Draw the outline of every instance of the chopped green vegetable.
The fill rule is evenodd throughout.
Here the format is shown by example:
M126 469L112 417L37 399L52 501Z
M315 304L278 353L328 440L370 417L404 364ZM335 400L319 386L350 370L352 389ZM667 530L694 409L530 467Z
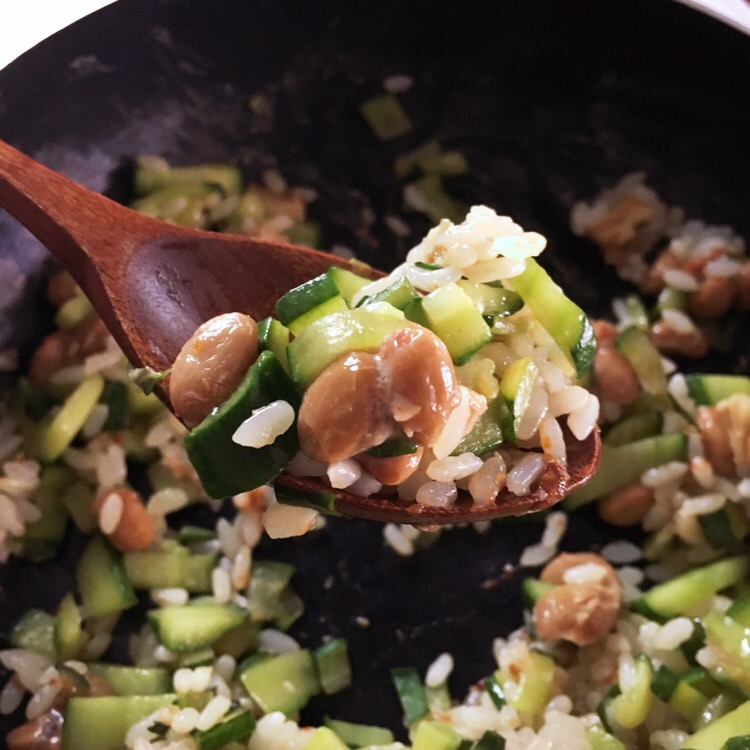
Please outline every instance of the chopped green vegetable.
M423 683L416 669L411 666L391 669L391 677L402 708L406 725L410 726L430 713Z
M412 123L408 115L402 106L392 94L383 94L371 98L363 102L359 107L360 113L379 141L387 141L405 135L412 130Z

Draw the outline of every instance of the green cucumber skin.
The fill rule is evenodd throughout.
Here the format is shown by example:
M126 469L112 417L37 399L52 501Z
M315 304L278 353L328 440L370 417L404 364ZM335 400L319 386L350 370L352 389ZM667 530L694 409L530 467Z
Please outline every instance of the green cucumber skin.
M451 455L460 455L464 453L472 453L476 455L482 455L498 448L506 439L511 440L512 436L504 433L503 425L504 409L502 414L500 410L501 405L505 408L505 404L501 397L489 404L487 409L479 418L469 434L464 438Z
M655 586L630 604L634 611L659 618L668 618L683 614L720 591L741 581L747 573L748 559L744 556L736 556L695 569L663 583Z
M563 502L564 506L570 510L623 487L636 480L648 469L673 461L685 461L687 454L687 437L680 433L672 433L652 437L615 447L602 445L600 465L593 478L583 487L567 496Z
M261 353L236 391L230 398L185 437L185 445L191 462L196 469L206 492L213 498L221 498L259 487L275 478L295 455L299 447L296 424L275 440L273 444L257 449L239 445L231 439L233 433L252 411L276 400L285 400L298 412L301 397L277 357L272 352L266 351Z
M25 649L54 658L56 652L54 640L55 617L49 613L36 609L31 609L26 611L13 627L9 636L10 645L16 648Z
M699 405L713 406L729 396L737 394L750 394L750 377L735 375L720 375L690 374L685 377L689 395Z
M149 611L147 615L149 621L156 631L160 640L167 648L178 653L193 652L209 646L231 630L240 625L247 619L247 611L233 604L219 604L210 599L205 602L185 605L172 605Z
M120 750L124 746L127 733L132 725L144 719L158 709L174 703L178 696L168 693L163 695L142 696L74 697L70 699L66 710L62 733L61 750Z
M734 737L740 737L747 733L747 729L750 725L750 701L747 701L734 710L724 715L708 726L698 731L686 739L684 746L687 750L714 750L721 749L727 741Z
M93 663L88 666L91 673L104 679L109 683L117 696L127 696L131 695L146 696L156 696L169 693L172 688L172 679L168 670L161 668L148 668L99 663Z
M216 561L216 555L206 554L190 554L188 549L173 551L147 551L126 553L122 556L127 576L134 588L147 590L158 588L183 588L192 593L210 593L212 588L211 577Z
M94 617L112 614L128 609L137 603L137 598L125 573L121 558L102 537L97 536L90 541L79 560L76 576L78 587L82 601L82 610L85 616Z
M264 712L280 711L289 716L293 715L306 705L309 699L320 692L320 687L316 677L313 657L309 650L304 649L285 653L263 659L253 660L244 668L240 668L240 679L248 693Z
M523 580L522 585L522 593L524 604L528 609L533 609L539 598L554 588L555 584L545 582L533 577L528 577Z
M519 293L539 321L574 365L578 378L583 378L587 375L596 350L596 340L593 328L581 308L566 296L562 290L533 258L527 258L525 271L509 282L515 291Z
M275 308L276 316L282 324L287 325L305 313L309 311L331 298L339 294L338 287L328 274L323 274L289 291L276 301Z
M214 184L220 186L227 194L238 194L242 191L243 179L240 169L235 166L218 163L180 167L170 167L166 170L159 169L138 165L134 172L134 186L137 194L144 195L168 187L184 188L185 185L198 184Z
M745 595L738 597L727 610L725 614L736 622L746 628L750 628L750 594L745 594Z
M198 745L198 750L217 750L233 742L245 742L253 733L256 723L252 714L247 711L242 711L231 715L209 729L199 733L196 737Z
M413 300L419 298L419 295L408 278L402 277L382 291L363 299L358 306L364 306L378 302L387 302L397 309L404 310L407 305Z
M455 365L465 364L476 352L492 339L492 333L475 303L463 289L456 284L448 284L437 289L422 299L422 309L428 322L428 328L442 340L449 352Z
M304 391L325 368L339 358L353 351L364 352L376 352L380 347L387 336L409 325L404 318L385 316L362 307L350 311L334 313L314 322L289 344L287 352L291 377L299 390Z
M423 683L416 669L412 667L391 668L391 677L403 710L405 724L410 726L420 719L429 714L429 708Z
M327 695L334 694L350 686L352 677L347 648L346 639L338 638L325 643L313 652L316 672L323 693Z
M323 724L333 731L347 746L357 748L392 744L394 740L393 733L388 729L377 726L353 723L326 717Z
M667 381L659 352L654 346L645 332L635 326L631 326L620 333L615 342L616 347L628 361L635 372L641 384L646 392L660 398L666 398L668 392Z

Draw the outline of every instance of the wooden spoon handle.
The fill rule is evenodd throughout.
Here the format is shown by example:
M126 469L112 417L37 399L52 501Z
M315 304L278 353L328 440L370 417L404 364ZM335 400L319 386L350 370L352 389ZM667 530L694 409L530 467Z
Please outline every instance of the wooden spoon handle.
M83 265L96 241L102 239L101 226L103 212L111 210L112 202L76 184L25 155L5 142L0 140L0 206L6 210L30 231L62 262L72 269Z

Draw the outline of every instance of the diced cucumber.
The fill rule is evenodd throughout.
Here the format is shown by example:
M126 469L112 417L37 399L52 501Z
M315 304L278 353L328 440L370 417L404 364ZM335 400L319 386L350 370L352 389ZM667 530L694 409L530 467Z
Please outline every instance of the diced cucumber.
M83 614L88 617L96 617L113 614L126 610L137 603L137 599L125 573L120 555L101 537L97 536L90 541L79 560L76 575L79 592L81 596Z
M583 378L588 372L596 350L596 339L591 324L581 308L568 298L542 267L532 258L527 258L524 272L510 280L509 285L518 293L540 323L552 337L565 355L572 363L579 378Z
M700 716L695 722L693 728L696 731L711 724L721 717L738 707L739 703L736 699L724 693L720 693L709 700Z
M211 497L218 498L237 494L266 484L278 475L298 450L297 430L294 425L270 445L258 449L235 444L232 436L241 423L250 417L252 411L277 400L287 401L297 411L300 403L299 394L276 356L272 352L266 351L261 353L235 392L221 405L185 436L185 445L190 459L206 491Z
M74 697L69 700L65 713L62 736L61 750L120 750L124 747L127 733L132 726L158 710L175 702L177 696L170 693L160 695L142 696Z
M248 711L240 710L231 713L218 723L209 729L197 733L196 738L198 745L198 750L218 750L233 743L245 743L253 733L256 725L254 716Z
M750 734L746 734L739 736L733 737L727 740L722 747L721 750L750 750Z
M289 586L294 570L294 566L286 562L265 560L255 560L253 566L247 596L248 600L247 607L250 619L255 622L261 622L273 620L277 612L280 598L284 590Z
M338 638L325 643L313 652L314 661L319 683L323 693L328 695L337 693L351 685L352 675L347 649L346 639Z
M631 603L632 609L649 617L668 619L675 616L688 613L711 598L720 591L736 584L743 580L747 572L748 558L744 556L735 556L695 569L655 586Z
M169 671L163 668L154 667L150 668L101 663L91 663L88 668L91 673L106 680L118 696L139 695L143 696L162 695L171 691L172 687L172 678Z
M402 311L413 300L419 298L419 295L408 278L402 277L395 281L385 289L371 296L364 298L357 307L368 306L380 302L385 302Z
M94 312L94 308L88 298L82 294L75 294L60 306L57 311L54 318L55 326L61 330L66 331L71 331L83 323Z
M451 696L447 684L445 682L434 686L425 685L425 691L430 711L433 715L447 711L451 708L452 702Z
M456 284L470 297L483 316L504 317L511 315L519 311L523 306L523 301L519 294L511 290L482 283L475 284L465 279L461 279Z
M258 646L258 638L261 627L260 623L258 623L247 620L223 635L211 646L216 656L227 655L231 656L236 660L243 658L250 652L256 650Z
M329 315L337 313L346 312L349 308L343 297L337 295L326 300L319 305L307 311L287 324L290 332L295 336L299 336L299 334L313 323Z
M403 711L404 722L408 726L410 726L430 713L423 683L416 669L412 667L391 668L391 677Z
M461 384L484 396L489 401L493 401L499 395L499 381L495 375L496 365L490 358L482 356L481 352L469 360L465 365L456 368L456 376Z
M641 384L646 392L655 396L666 398L668 393L666 376L659 352L651 342L647 334L639 328L633 326L621 332L616 341L616 347L628 361L635 372Z
M333 265L327 270L326 274L334 283L340 295L346 300L347 304L351 305L352 299L357 292L365 286L371 283L371 279L364 277L342 267Z
M382 443L367 450L366 454L376 457L393 457L405 455L410 455L416 452L419 447L418 443L404 436L399 436L386 440Z
M680 680L679 676L665 665L661 664L654 674L651 683L651 690L656 697L665 702L669 700L677 685Z
M610 734L599 724L594 724L586 730L586 736L592 750L626 750L625 745L615 737Z
M740 506L727 502L724 507L711 513L698 515L697 519L707 542L716 549L725 550L731 550L737 547L738 543L748 534L748 523L745 515Z
M306 750L348 750L348 746L344 742L330 727L322 726L315 730L310 739L305 745Z
M622 299L622 303L626 318L624 322L637 327L643 330L648 330L650 321L648 313L641 299L637 294L629 295Z
M451 197L445 190L441 174L426 174L410 184L410 188L419 201L419 212L428 217L434 224L438 224L444 218L448 218L456 224L463 222L469 208Z
M140 163L136 167L134 174L134 186L137 194L143 195L172 186L182 190L186 184L196 184L210 183L220 186L224 192L231 195L240 193L242 189L242 176L239 168L235 166L221 163L186 166L170 166L165 169Z
M477 455L482 455L498 448L506 439L503 429L503 422L507 425L508 421L505 417L505 409L501 415L500 409L501 405L505 408L505 404L500 398L489 403L486 411L481 415L468 435L462 439L452 455L460 455L464 453L471 453ZM511 441L514 434L509 434L506 440Z
M611 685L604 694L596 708L596 712L601 722L603 727L607 732L612 733L613 731L612 723L610 719L610 709L613 701L621 692L619 685L615 683Z
M532 716L536 716L541 714L549 699L551 689L555 671L555 663L552 658L540 652L530 651L516 691L508 703L520 713Z
M97 374L85 378L68 397L58 412L46 428L40 439L38 450L39 459L44 462L51 462L60 457L73 440L90 415L99 400L104 388L104 379Z
M708 704L709 698L694 686L684 680L679 680L667 703L672 709L686 720L690 726L694 726L702 714Z
M744 594L736 599L725 612L726 616L743 626L750 629L750 594Z
M450 176L467 173L468 164L464 155L454 150L446 150L434 139L430 139L412 151L397 157L394 163L394 173L400 180L408 177L414 173L435 174Z
M87 639L82 627L82 616L71 592L64 596L59 605L54 625L54 636L55 650L59 660L64 661L77 658Z
M514 361L507 367L500 381L500 392L506 403L512 415L512 435L506 434L506 440L515 441L519 425L530 400L532 392L538 376L539 371L537 366L531 357L527 356ZM509 432L505 425L501 425L506 433Z
M68 467L61 465L50 465L42 468L39 479L39 484L33 499L34 503L41 512L39 519L27 525L20 541L20 555L37 563L50 558L55 554L66 531L69 514L66 506L60 497L75 480L75 475Z
M686 292L667 286L658 295L656 306L657 311L661 315L668 310L674 310L685 311L687 307L688 299Z
M108 411L107 418L103 426L103 431L116 431L124 429L127 425L128 421L127 398L127 390L125 384L121 382L107 380L105 384L102 394L100 398L100 403L106 404Z
M439 288L422 298L422 307L430 329L444 342L455 364L462 365L483 346L491 340L492 334L481 313L473 301L459 285L452 283Z
M324 724L330 729L344 742L347 747L360 748L383 745L387 745L394 742L393 733L388 729L377 726L360 724L325 717Z
M750 652L747 647L750 642L750 627L745 626L726 614L722 615L715 611L711 611L703 620L706 633L706 644L710 646L718 656L719 666L714 677L718 682L722 682L721 677L725 676L737 684L741 691L750 691Z
M694 733L685 740L683 747L690 750L715 750L722 747L730 739L747 733L747 729L750 725L750 700L732 711L719 718L710 725Z
M275 488L277 500L282 503L308 508L327 515L340 515L335 504L335 497L332 492L324 491L312 491L293 488L278 484Z
M687 457L687 438L682 432L655 436L620 446L614 447L607 445L602 445L600 465L593 478L583 487L569 494L563 502L565 507L570 510L619 489L636 480L648 469L673 461L685 461Z
M505 738L498 733L491 730L486 730L480 738L470 745L469 750L505 750L506 742Z
M240 680L250 696L258 705L264 713L280 711L289 716L295 714L307 703L309 699L320 692L320 687L316 676L313 656L307 648L284 653L252 663L241 671Z
M699 618L692 618L692 623L693 629L689 638L680 645L680 649L686 660L691 664L695 664L698 651L705 645L705 630Z
M137 385L129 379L125 384L128 409L132 416L151 417L164 411L165 407L155 394L147 394Z
M462 743L462 738L454 729L447 724L435 721L426 721L420 721L412 735L412 750L458 750Z
M9 636L10 645L15 648L25 649L54 658L56 653L54 638L55 617L48 613L37 609L31 609L26 611L13 627Z
M555 584L542 581L536 578L528 577L522 581L522 594L524 606L529 609L533 609L539 598L548 592L555 588Z
M180 544L187 545L200 544L206 542L213 541L216 537L216 532L212 529L199 526L186 525L180 527L177 538Z
M123 558L126 573L131 583L136 589L183 588L192 593L210 593L212 586L211 577L216 561L216 556L212 554L191 554L185 547L170 551L150 550L126 553Z
M392 93L382 93L367 99L360 104L358 108L361 115L379 141L387 141L409 133L413 126L408 114L399 101Z
M417 297L407 303L403 310L406 319L418 324L426 328L429 328L429 322L423 307L423 297Z
M505 694L500 680L499 671L497 671L484 679L484 686L494 706L499 710L506 704Z
M281 363L284 369L288 371L287 349L290 339L290 332L288 328L274 318L269 317L258 322L259 350L261 351L268 350L274 353Z
M713 406L728 397L737 394L750 394L750 378L738 375L724 375L690 374L685 377L689 395L699 405Z
M604 444L614 447L620 446L657 435L661 432L663 424L663 412L649 410L621 419L610 428L603 439Z
M330 299L341 295L334 279L330 278L329 273L325 273L292 289L278 299L275 305L276 316L282 324L288 326L291 322Z
M308 326L300 335L291 342L287 350L291 376L299 390L305 390L326 367L343 355L352 351L376 352L388 335L407 326L406 321L390 316L378 314L363 308L333 314Z
M148 616L149 621L156 631L161 642L170 650L181 653L195 651L211 645L225 634L245 621L247 614L244 610L233 604L220 604L212 600L208 599L184 605L172 605L149 611Z

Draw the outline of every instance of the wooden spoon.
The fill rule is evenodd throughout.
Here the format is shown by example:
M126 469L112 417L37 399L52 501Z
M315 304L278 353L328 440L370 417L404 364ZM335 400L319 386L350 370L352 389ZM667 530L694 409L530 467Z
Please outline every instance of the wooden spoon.
M273 241L186 229L148 218L80 186L0 141L0 204L39 239L70 271L134 366L163 370L170 367L182 346L202 322L221 313L243 311L258 320L272 314L275 301L288 290L324 272L332 264L350 268L348 261L322 252ZM599 463L600 439L597 430L581 443L568 434L568 469L550 459L534 491L522 497L504 491L493 505L476 508L466 492L451 508L431 508L385 496L361 497L342 490L332 490L319 480L283 474L276 483L298 490L334 493L334 507L342 514L380 521L425 525L462 523L536 511L550 506L591 477ZM166 405L170 407L168 390L164 388L157 392Z

